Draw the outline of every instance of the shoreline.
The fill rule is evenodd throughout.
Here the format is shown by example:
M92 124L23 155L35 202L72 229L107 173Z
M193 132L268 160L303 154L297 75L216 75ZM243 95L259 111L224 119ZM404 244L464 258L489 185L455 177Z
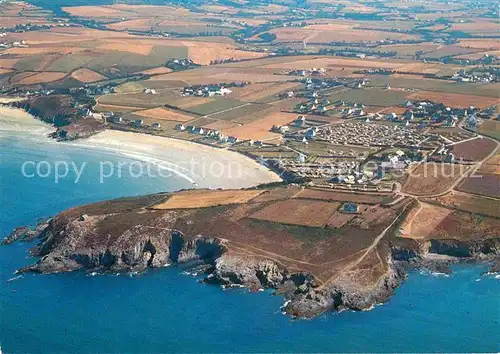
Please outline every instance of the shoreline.
M89 138L59 143L69 146L99 151L109 152L146 163L159 171L168 171L192 184L196 188L224 189L245 188L253 187L257 185L283 181L276 173L252 159L242 154L236 152L178 139L131 132L125 132L107 129ZM51 125L43 122L23 109L5 106L0 106L0 115L2 122L10 123L16 129L5 129L4 132L26 132L26 127L33 127L36 133L40 128L47 129L54 129ZM47 130L47 134L51 132Z

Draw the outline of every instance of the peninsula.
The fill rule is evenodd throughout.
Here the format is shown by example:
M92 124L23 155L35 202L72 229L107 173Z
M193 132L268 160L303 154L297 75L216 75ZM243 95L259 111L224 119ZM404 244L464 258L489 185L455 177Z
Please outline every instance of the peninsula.
M461 260L494 261L500 250L499 219L422 203L411 198L379 194L353 194L294 185L278 185L273 187L233 190L189 190L102 202L70 209L41 224L35 231L17 228L8 242L25 237L39 237L40 242L33 252L40 260L18 272L54 273L81 270L92 272L139 272L175 264L183 264L194 269L208 283L220 284L227 287L242 286L251 289L272 288L287 299L283 310L288 314L299 317L311 317L326 311L343 309L366 310L389 299L409 268L426 269L437 272L450 272L448 265ZM438 212L443 221L438 223L428 209ZM409 237L400 231L415 230L416 237Z

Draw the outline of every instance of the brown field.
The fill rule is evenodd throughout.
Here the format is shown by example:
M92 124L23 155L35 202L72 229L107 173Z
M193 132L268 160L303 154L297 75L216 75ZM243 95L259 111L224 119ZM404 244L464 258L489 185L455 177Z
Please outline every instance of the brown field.
M422 163L415 167L411 170L407 179L403 187L403 192L414 195L421 196L440 194L445 192L468 170L468 166L455 164Z
M107 79L106 77L96 72L86 68L82 68L75 71L71 74L72 77L77 80L85 83L89 83L103 80Z
M62 9L67 12L74 16L83 17L123 17L130 16L130 13L121 10L110 6L72 6L70 7L63 7Z
M34 84L47 83L57 81L63 78L67 75L66 73L54 72L41 72L39 73L35 73L32 75L26 76L22 78L18 81L19 84L28 85ZM13 79L16 80L17 77Z
M154 108L150 109L136 112L134 114L139 116L153 118L153 119L173 121L182 122L186 122L194 119L194 117L183 113L174 111L170 109L164 108Z
M461 47L468 48L472 48L488 50L500 50L500 40L498 39L462 39L464 40L460 40L459 44Z
M221 82L240 81L255 83L264 82L262 83L275 82L279 82L290 81L295 78L292 76L283 75L263 74L257 73L235 72L227 72L221 70L221 72L210 76L210 79L217 83Z
M28 17L17 17L1 16L0 19L0 27L4 27L8 28L15 27L18 25L24 25L29 23L33 25L53 25L53 23L44 18Z
M152 54L152 48L156 46L170 48L173 56L179 55L179 49L185 48L190 59L201 65L208 65L212 60L242 59L261 58L268 54L240 50L232 44L216 42L210 42L209 38L201 47L199 41L193 41L176 39L158 38L145 36L133 35L123 32L105 31L76 27L70 28L54 28L49 31L16 33L11 34L14 40L24 40L31 48L11 48L5 52L16 51L20 49L35 50L38 54L49 53L59 53L54 47L68 47L83 48L93 56L100 52L112 51L123 53L131 53L145 56ZM143 60L137 64L148 69Z
M484 216L479 216L466 212L456 210L451 213L433 230L429 233L427 238L438 239L448 239L459 240L463 239L468 240L474 237L488 238L491 237L498 237L498 231L500 227L500 219Z
M120 31L124 30L145 31L150 31L154 23L153 19L135 19L131 20L128 20L110 24L107 27L114 30L118 30Z
M425 27L425 29L433 31L439 31L445 29L447 26L444 24L438 24L436 25Z
M490 155L497 147L497 143L491 139L485 138L479 138L467 141L459 144L453 145L452 151L456 159L462 159L466 161L481 161Z
M253 84L246 86L242 88L234 88L231 97L248 102L254 102L260 99L270 96L278 94L282 92L291 91L301 85L300 83L292 82L288 83L271 83Z
M478 36L497 36L500 31L500 26L497 22L486 20L481 19L470 23L454 23L448 31L460 31L464 32Z
M256 198L251 201L257 203L261 203L288 199L293 197L302 191L302 187L292 186L288 186L285 188L279 188L267 190Z
M475 173L474 175L467 178L464 181L457 189L463 192L497 198L500 198L500 175L496 174Z
M172 72L172 69L165 67L160 67L152 69L143 71L141 73L149 75L156 75L163 74L167 74Z
M314 227L324 227L332 215L339 207L341 203L335 202L331 203L322 201L300 200L285 200L268 206L250 215L250 218L275 222L286 224L299 225Z
M346 226L346 225L356 217L356 215L352 214L342 213L338 211L337 210L331 217L328 221L326 226L335 229L339 229Z
M381 110L380 111L380 107L373 107L373 113L381 113L386 114L395 113L399 115L403 114L407 109L407 108L399 106L392 106L390 107L385 108Z
M346 193L325 189L317 189L307 188L297 195L296 197L307 199L315 199L328 201L351 202L357 203L368 204L373 205L381 203L383 196L377 195Z
M340 40L351 42L359 42L364 41L373 42L389 38L393 40L405 40L418 39L418 36L401 33L395 33L372 30L363 30L354 28L348 24L321 24L319 25L312 25L301 28L277 28L269 31L277 36L276 42L294 42L306 40L307 43L328 43Z
M5 74L11 73L13 71L12 69L8 69L0 68L0 75Z
M478 133L497 139L495 140L500 140L500 121L496 120L484 120L477 129Z
M271 132L270 130L273 125L281 126L289 123L296 119L297 115L292 113L277 112L266 116L260 119L241 126L236 127L223 130L224 134L235 136L241 139L245 140L249 139L254 140L266 140L282 136L280 134Z
M54 54L60 56L69 54L73 54L85 51L87 48L81 48L73 46L69 47L63 47L63 43L56 43L52 44L42 44L42 46L23 48L14 47L5 51L9 54L26 57L33 55L41 54L46 55Z
M2 58L0 56L0 68L9 69L13 69L16 64L19 60L20 59Z
M222 131L239 126L237 123L234 123L226 121L214 121L216 122L211 122L202 126L203 128L207 128L208 129Z
M500 153L497 152L497 153L487 160L482 163L478 170L479 173L491 174L496 175L500 175Z
M157 204L151 207L153 209L163 210L178 209L185 209L204 208L225 205L238 204L245 203L258 196L264 191L260 190L223 190L216 191L204 190L193 190L189 191L184 191L168 198L167 201Z
M213 102L215 98L203 97L183 97L179 102L175 102L176 106L182 109L186 109L186 110L192 107L198 106L203 104Z
M463 54L474 53L474 52L480 50L478 49L465 48L454 44L452 45L447 45L439 46L436 50L425 53L424 56L426 58L433 58L437 59L450 56L454 56Z
M416 52L421 51L425 53L435 50L440 46L438 44L427 42L428 43L412 44L406 44L384 45L379 47L385 51L393 51L398 53L398 55L405 56L414 56Z
M446 105L457 108L468 108L471 106L477 107L484 108L491 106L500 102L500 98L496 97L478 96L465 94L445 93L440 93L428 91L421 91L412 94L407 98L410 100L428 100L433 101L440 102Z
M328 57L314 57L310 59L304 59L302 56L294 60L286 58L282 61L261 66L265 68L282 69L297 69L295 70L319 67L334 69L351 68L359 69L368 68L374 68L397 69L407 66L409 64L405 63L392 61L384 61L369 59L342 58Z
M140 107L128 106L122 106L110 105L98 103L94 108L96 110L102 112L107 111L111 111L115 112L124 113L133 111L137 111L142 109L144 109Z
M492 51L481 51L471 54L459 55L455 57L459 59L478 60L482 58L486 55L495 56L500 56L500 50L496 50Z
M428 237L434 229L435 229L451 214L452 210L446 208L440 207L425 203L419 201L419 205L412 209L408 216L401 226L401 237L407 238L424 239Z
M155 45L149 44L151 45L139 43L136 44L128 42L124 43L114 42L112 43L106 43L97 47L102 50L111 50L115 51L128 52L148 56L151 52L154 46Z
M192 42L181 41L182 44L189 48L189 58L196 63L203 65L207 65L214 60L223 60L232 59L236 60L258 58L267 56L267 53L262 53L239 50L235 47L231 45L223 43L204 43L202 47L199 42L190 41Z
M477 214L486 215L494 217L500 217L500 199L485 198L480 196L454 191L446 195L436 198L431 198L433 202L437 202L449 208L471 212Z

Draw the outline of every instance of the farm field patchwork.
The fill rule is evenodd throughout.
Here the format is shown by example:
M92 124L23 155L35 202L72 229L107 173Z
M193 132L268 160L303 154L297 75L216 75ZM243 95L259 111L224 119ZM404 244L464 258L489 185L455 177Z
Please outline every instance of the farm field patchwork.
M464 165L440 163L422 163L410 170L409 175L403 186L403 192L419 196L429 196L446 192L469 168L468 166Z
M66 75L66 73L54 72L40 72L38 73L26 73L13 77L13 82L24 85L28 85L44 83L48 83L56 81L63 79Z
M89 69L84 68L74 71L71 75L72 77L77 80L85 83L89 83L93 82L100 81L107 79L106 77L96 72Z
M214 98L209 102L196 105L187 108L188 111L201 115L208 115L216 113L220 113L223 111L233 109L245 105L245 103L235 99L218 97L219 98Z
M403 104L410 95L410 93L403 91L387 90L372 88L366 89L355 89L348 91L335 93L327 97L332 102L342 101L354 103L360 103L371 106L385 107L399 105Z
M250 215L249 218L281 223L313 227L322 227L326 224L333 213L340 207L340 203L336 202L313 201L307 200L294 200L280 201L270 205Z
M430 202L439 203L452 209L457 209L477 214L486 215L494 217L498 217L498 212L500 209L500 199L486 198L475 195L454 191L446 195L436 198L431 198Z
M435 102L440 102L448 106L453 106L459 108L468 108L472 106L475 107L485 108L500 102L500 98L496 97L490 97L480 96L469 94L441 93L437 92L421 91L407 96L409 100L429 100Z
M275 133L270 131L273 125L281 126L292 122L297 116L296 114L281 112L276 112L262 117L261 119L255 120L243 125L223 130L224 134L236 136L241 139L263 140L267 140L281 137L281 134Z
M134 112L134 114L140 116L160 120L160 121L164 120L168 121L185 122L192 120L196 118L195 116L191 116L181 112L170 110L172 109L165 108L159 107L161 108L154 108L146 110L138 111Z
M307 188L298 194L298 197L306 199L313 199L329 201L348 202L366 204L373 205L380 204L385 196L386 197L388 195L373 195L367 194L345 193L324 189L311 188Z
M253 114L257 114L270 108L271 106L264 104L257 104L247 103L229 110L224 110L219 113L215 113L210 115L211 118L221 120L228 121L232 121L236 119L243 119L247 116Z
M408 238L423 239L427 238L452 212L453 210L421 202L420 202L418 206L411 210L407 218L401 227L401 233L400 237Z
M481 161L490 155L497 147L497 143L491 139L485 138L476 138L478 139L471 140L453 145L452 152L456 159L460 160L469 161Z
M477 173L465 179L461 185L456 188L460 191L468 193L480 195L497 198L500 198L500 175L496 174Z

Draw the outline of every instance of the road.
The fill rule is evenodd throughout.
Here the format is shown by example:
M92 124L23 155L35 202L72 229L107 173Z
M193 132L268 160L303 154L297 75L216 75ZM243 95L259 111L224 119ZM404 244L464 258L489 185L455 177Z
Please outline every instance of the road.
M321 288L325 286L333 281L339 277L339 275L354 268L360 264L368 255L372 251L377 247L381 240L385 237L388 232L398 221L401 215L406 212L407 207L412 203L410 201L397 216L388 227L387 227L376 237L372 243L357 260L349 264L338 272L338 273L333 276L325 281ZM380 258L377 251L377 256Z

